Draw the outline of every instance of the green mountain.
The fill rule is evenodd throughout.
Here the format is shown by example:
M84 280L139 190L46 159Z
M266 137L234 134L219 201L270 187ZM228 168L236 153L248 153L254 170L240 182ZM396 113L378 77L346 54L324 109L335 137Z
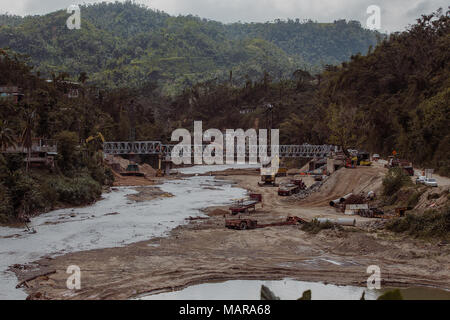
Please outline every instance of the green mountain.
M366 54L370 46L376 45L380 34L362 28L358 22L341 20L326 24L309 21L301 22L297 20L277 21L273 23L225 24L192 16L173 16L129 2L86 5L81 7L81 30L69 30L66 26L66 20L70 15L63 10L40 16L21 17L4 15L0 16L0 47L7 47L16 52L29 55L38 72L49 78L53 74L66 73L75 80L81 72L86 72L89 78L88 82L109 87L140 87L145 83L158 81L165 93L174 93L197 82L212 79L229 80L231 70L233 83L240 84L262 77L266 71L275 79L290 77L294 71L301 68L319 72L324 65L339 63L358 53Z

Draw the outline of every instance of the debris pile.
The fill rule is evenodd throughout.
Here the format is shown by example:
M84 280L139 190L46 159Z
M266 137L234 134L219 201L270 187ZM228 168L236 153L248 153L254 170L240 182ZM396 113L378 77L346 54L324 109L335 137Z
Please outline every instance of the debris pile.
M321 181L317 181L308 188L303 190L300 190L299 193L292 195L292 198L298 200L303 199L309 196L313 193L319 191L323 184L324 184L328 177L326 177Z

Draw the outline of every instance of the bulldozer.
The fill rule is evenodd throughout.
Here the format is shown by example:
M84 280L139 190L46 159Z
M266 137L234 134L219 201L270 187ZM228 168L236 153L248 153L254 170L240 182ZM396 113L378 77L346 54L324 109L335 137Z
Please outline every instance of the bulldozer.
M123 176L136 176L143 177L144 175L144 173L140 172L139 167L137 164L131 164L131 163L127 166L126 171L119 173Z

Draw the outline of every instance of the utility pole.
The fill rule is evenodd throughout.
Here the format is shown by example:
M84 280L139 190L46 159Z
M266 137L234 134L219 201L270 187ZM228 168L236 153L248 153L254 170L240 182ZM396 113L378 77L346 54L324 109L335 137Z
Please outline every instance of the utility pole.
M129 141L135 141L136 139L136 130L135 125L136 127L135 111L135 107L134 102L135 101L131 100L130 105L128 111L130 122L130 126Z

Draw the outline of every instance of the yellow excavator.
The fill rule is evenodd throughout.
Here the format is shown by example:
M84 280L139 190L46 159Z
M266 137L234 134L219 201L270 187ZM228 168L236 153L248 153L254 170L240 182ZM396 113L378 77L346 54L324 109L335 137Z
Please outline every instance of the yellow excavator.
M88 143L96 139L100 139L102 142L103 144L105 141L104 136L99 132L98 131L96 135L89 136L91 137L86 138L85 142Z
M277 187L278 185L276 182L276 178L279 168L279 166L280 160L278 156L274 157L273 157L270 163L260 167L261 181L257 183L260 186L270 186Z
M105 141L104 136L99 132L96 133L98 134L89 137L85 139L86 147L86 152L90 153L89 148L89 143L90 143L96 139L100 139L103 144ZM103 163L103 154L102 149L100 146L95 153L95 150L93 153L96 157L98 163ZM91 151L92 153L92 148Z

